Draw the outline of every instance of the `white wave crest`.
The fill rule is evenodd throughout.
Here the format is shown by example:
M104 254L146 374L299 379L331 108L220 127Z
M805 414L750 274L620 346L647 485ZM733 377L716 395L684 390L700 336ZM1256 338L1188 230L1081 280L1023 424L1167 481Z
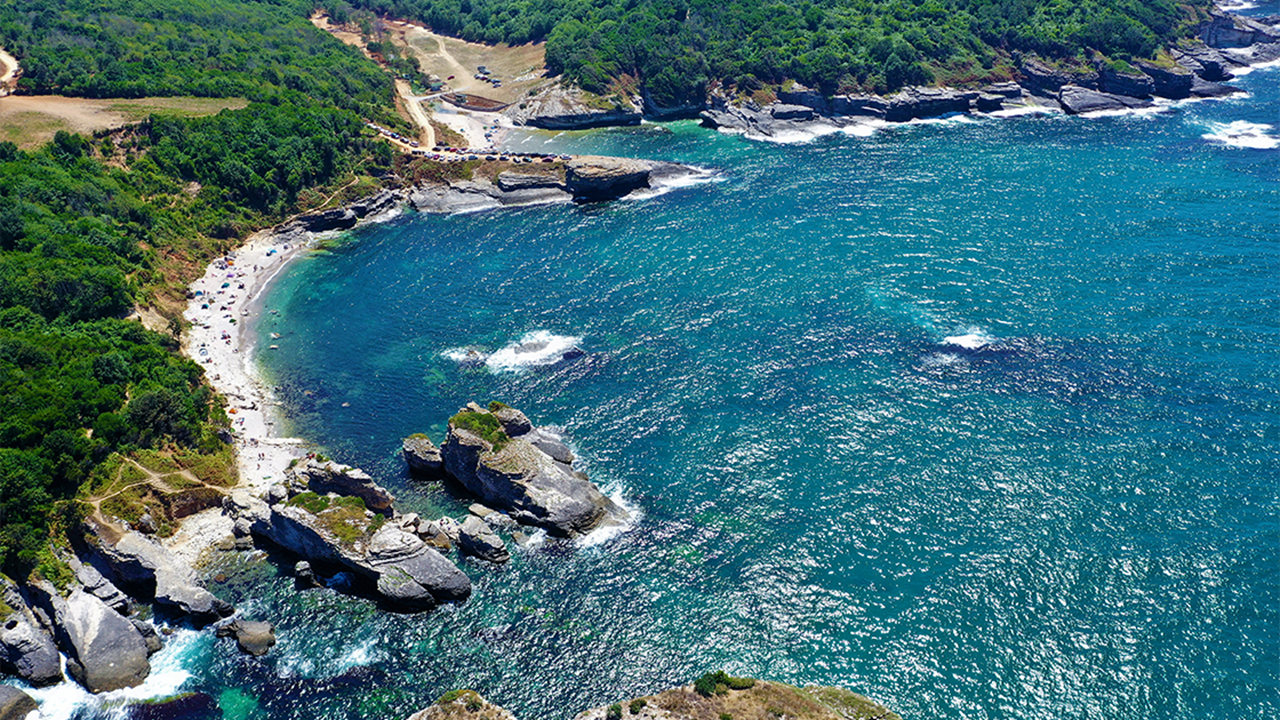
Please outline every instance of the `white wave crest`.
M650 188L637 190L625 196L624 200L630 201L645 200L660 196L675 190L711 183L723 182L725 178L712 169L693 166L687 166L694 172L687 174L669 177L661 177L655 178Z
M577 540L579 547L585 548L603 545L627 532L637 526L643 514L640 508L628 502L625 498L624 492L619 488L608 494L611 500L626 513L625 519L614 522L606 522Z
M966 328L962 333L944 337L941 343L943 345L957 347L969 350L977 350L999 340L981 328Z
M578 347L583 338L576 336L558 335L542 329L524 334L519 341L512 343L488 356L485 360L485 365L494 371L512 371L524 368L550 365L582 352Z
M94 695L72 680L67 680L54 686L23 690L39 704L40 717L44 720L70 720L91 710L109 718L123 720L129 716L128 706L141 701L161 699L178 695L183 685L193 676L183 666L209 654L212 637L209 633L186 629L179 629L166 639L164 648L150 659L151 672L140 686Z
M1079 117L1086 118L1123 117L1144 118L1170 112L1171 105L1156 103L1146 107L1128 108L1108 110L1102 110L1080 113Z
M1210 122L1207 126L1210 131L1202 135L1203 139L1233 147L1255 149L1274 149L1280 146L1280 139L1269 134L1273 126L1266 124L1240 120L1227 123Z

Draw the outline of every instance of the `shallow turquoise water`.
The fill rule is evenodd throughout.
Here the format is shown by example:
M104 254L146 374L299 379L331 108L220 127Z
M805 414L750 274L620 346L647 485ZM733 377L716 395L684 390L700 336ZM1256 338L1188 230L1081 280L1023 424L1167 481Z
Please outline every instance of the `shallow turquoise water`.
M272 564L240 566L220 592L279 627L280 646L264 659L243 659L226 640L190 659L188 685L259 718L391 718L405 716L453 687L472 687L528 720L567 718L580 709L680 684L711 668L786 681L841 685L878 698L909 718L1190 718L1280 716L1280 558L1276 490L1280 472L1280 151L1232 147L1204 138L1220 122L1280 123L1277 70L1243 77L1251 99L1186 105L1156 116L1089 119L1042 117L921 124L785 147L716 134L690 124L528 138L525 146L683 160L719 170L719 181L644 200L441 218L412 215L361 230L299 262L265 301L281 315L259 326L281 350L262 355L301 434L391 486L406 510L461 513L469 501L407 477L397 453L401 436L424 429L440 441L446 417L467 400L499 399L565 431L591 476L640 514L630 532L588 546L550 542L500 568L464 564L477 589L469 603L420 616L387 615L366 601L325 590L297 593ZM473 344L493 351L534 330L579 337L588 356L561 365L510 371L460 367L442 353ZM956 335L990 343L973 352L944 341Z

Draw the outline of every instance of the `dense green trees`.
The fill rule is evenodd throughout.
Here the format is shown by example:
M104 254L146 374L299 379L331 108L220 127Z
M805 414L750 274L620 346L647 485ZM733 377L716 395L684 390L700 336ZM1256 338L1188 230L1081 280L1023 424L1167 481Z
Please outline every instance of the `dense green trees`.
M295 0L0 0L0 43L20 59L25 72L20 84L24 91L90 97L130 97L191 95L209 97L244 97L254 100L300 104L315 103L363 111L390 105L393 89L391 80L360 53L312 27L306 18L311 4Z
M334 13L349 13L352 7L423 21L441 31L477 41L522 43L546 38L548 68L593 91L605 91L613 79L625 74L639 77L657 101L670 106L697 95L709 80L740 86L796 80L832 92L843 89L891 90L904 85L939 80L959 82L998 78L1007 73L1010 52L1035 52L1051 58L1072 57L1090 47L1113 57L1146 56L1176 35L1190 8L1209 6L1205 0L1179 4L1171 0L815 0L763 2L742 0L331 0Z

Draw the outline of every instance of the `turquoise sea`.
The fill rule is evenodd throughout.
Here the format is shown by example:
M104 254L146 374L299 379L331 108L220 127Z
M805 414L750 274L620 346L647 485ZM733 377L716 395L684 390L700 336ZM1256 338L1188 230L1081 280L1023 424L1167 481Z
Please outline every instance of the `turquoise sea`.
M207 693L222 706L213 718L403 718L453 687L472 687L525 720L565 720L582 709L688 682L710 668L801 684L841 685L881 700L909 719L1280 718L1280 87L1280 69L1241 77L1249 98L1185 104L1142 116L957 118L779 145L719 134L687 122L594 132L511 136L511 146L679 160L716 170L716 180L639 200L446 217L408 215L348 234L298 262L267 296L260 333L281 349L260 354L298 434L370 472L398 495L402 510L461 516L470 500L408 477L398 453L401 437L422 430L442 441L446 419L465 401L499 399L564 432L592 477L638 516L627 531L578 543L549 540L499 567L463 562L476 587L469 602L425 615L396 615L332 590L294 591L287 561L228 560L217 592L278 627L279 646L257 660L206 634L180 633L167 655L182 689ZM494 352L533 332L578 339L587 356L549 367L461 366L447 352L472 345Z

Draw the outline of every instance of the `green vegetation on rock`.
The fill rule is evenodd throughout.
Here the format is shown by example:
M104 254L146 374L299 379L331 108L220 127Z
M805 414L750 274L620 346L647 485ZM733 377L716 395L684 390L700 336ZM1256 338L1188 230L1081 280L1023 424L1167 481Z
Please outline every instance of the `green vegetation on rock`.
M490 445L495 452L501 450L510 440L498 419L493 414L464 410L451 418L449 423L453 426L471 433L479 437Z

